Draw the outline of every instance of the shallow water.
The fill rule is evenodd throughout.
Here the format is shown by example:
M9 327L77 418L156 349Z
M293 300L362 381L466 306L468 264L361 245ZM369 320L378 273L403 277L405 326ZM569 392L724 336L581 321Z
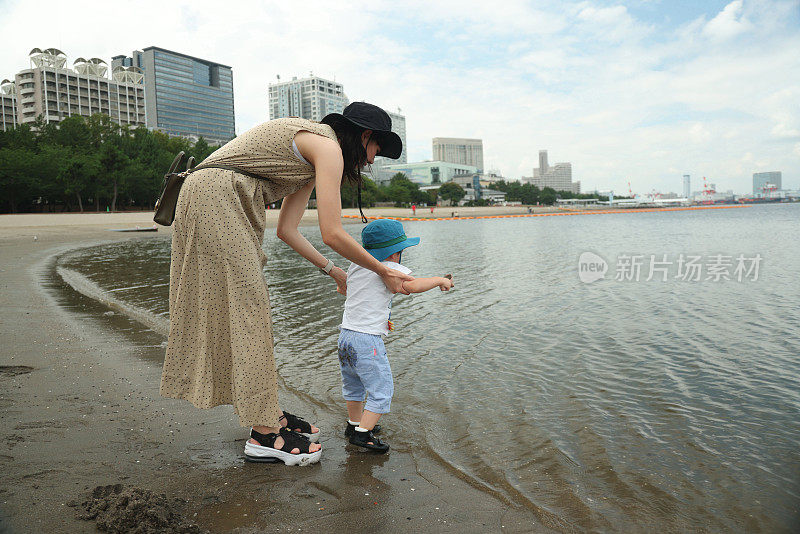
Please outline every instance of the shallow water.
M800 496L800 291L796 273L800 260L800 204L714 210L608 215L404 223L408 235L421 236L422 244L407 251L402 260L419 276L454 274L456 290L395 297L393 316L397 330L386 342L395 378L393 413L385 418L386 438L395 448L435 458L502 499L534 509L545 524L560 530L711 530L788 531L798 528ZM342 413L336 341L343 302L333 284L268 231L265 246L279 370L288 387L308 394L326 409ZM128 306L164 325L168 319L169 241L148 238L84 249L62 256L58 266L86 277L100 298L113 296L114 307ZM700 256L705 268L718 255L731 256L730 280L717 280L704 269L699 282L676 278L678 257ZM606 278L590 283L580 281L578 258L589 250L609 262ZM644 255L640 280L615 280L621 255ZM758 272L736 281L736 257L762 256ZM647 280L651 254L660 260L667 254L668 280ZM331 258L315 227L300 230ZM361 225L345 226L355 236Z

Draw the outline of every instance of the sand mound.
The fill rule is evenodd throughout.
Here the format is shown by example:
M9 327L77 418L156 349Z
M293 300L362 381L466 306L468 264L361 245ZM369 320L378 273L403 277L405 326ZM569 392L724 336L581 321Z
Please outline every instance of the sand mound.
M93 490L91 498L80 505L77 515L79 519L96 521L96 525L99 531L120 534L153 534L157 533L178 534L201 534L207 532L183 516L187 501L175 498L170 499L164 494L158 494L139 488L125 488L120 484L99 486Z

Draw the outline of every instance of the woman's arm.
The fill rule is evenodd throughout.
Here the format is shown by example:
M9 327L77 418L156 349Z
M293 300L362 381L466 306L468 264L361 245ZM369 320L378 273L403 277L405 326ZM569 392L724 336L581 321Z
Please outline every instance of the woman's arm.
M292 194L286 196L283 200L279 215L277 229L277 236L303 257L319 268L324 268L327 264L328 260L297 230L309 200L311 192L314 188L314 183L312 182ZM340 267L334 267L329 274L337 282L337 292L346 296L346 274Z
M401 287L404 280L413 280L413 277L387 267L372 256L345 231L341 223L341 207L340 190L343 165L341 149L337 143L331 139L308 132L300 132L295 136L295 140L302 155L314 166L316 177L315 184L319 225L324 243L349 260L380 275L386 285L392 292L409 293ZM302 210L297 216L297 224L302 216ZM281 212L286 205L285 200ZM300 209L294 206L293 210Z

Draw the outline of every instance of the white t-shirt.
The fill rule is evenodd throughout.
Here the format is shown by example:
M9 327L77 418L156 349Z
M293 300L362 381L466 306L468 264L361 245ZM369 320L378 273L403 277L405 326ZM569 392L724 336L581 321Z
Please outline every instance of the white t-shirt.
M389 331L388 327L393 295L377 273L353 263L349 267L347 278L347 294L341 327L350 330L377 335L388 335ZM405 274L411 274L411 270L400 264L384 260L383 264Z

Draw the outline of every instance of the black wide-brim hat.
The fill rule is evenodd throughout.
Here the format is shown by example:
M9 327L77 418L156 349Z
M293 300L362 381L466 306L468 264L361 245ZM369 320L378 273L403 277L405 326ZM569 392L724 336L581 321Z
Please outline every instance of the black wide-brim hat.
M329 123L331 119L342 118L359 127L373 131L373 138L380 144L380 150L377 155L393 159L398 159L402 152L402 140L396 133L391 130L392 122L389 114L380 107L364 102L353 102L344 109L342 114L332 113L325 116L321 122Z

